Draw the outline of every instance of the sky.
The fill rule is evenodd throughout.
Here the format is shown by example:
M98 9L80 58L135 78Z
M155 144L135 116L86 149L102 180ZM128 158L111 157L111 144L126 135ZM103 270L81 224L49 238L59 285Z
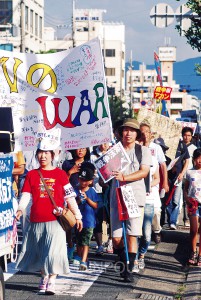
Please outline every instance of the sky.
M175 27L177 23L175 21L169 26L165 28L158 28L153 25L150 20L150 11L157 3L165 3L171 6L174 11L182 4L184 4L188 1L164 0L159 1L157 0L76 0L75 5L77 9L85 8L94 9L103 9L108 11L102 15L105 22L122 22L125 26L126 61L129 61L132 51L132 60L143 62L146 64L154 64L153 55L154 51L158 52L158 46L165 46L165 38L170 38L170 46L176 46L177 50L177 61L183 61L183 60L195 57L200 57L201 55L197 50L193 50L187 42L186 37L180 37ZM59 0L55 2L55 0L44 0L45 4L45 26L67 25L71 25L72 9L72 0Z

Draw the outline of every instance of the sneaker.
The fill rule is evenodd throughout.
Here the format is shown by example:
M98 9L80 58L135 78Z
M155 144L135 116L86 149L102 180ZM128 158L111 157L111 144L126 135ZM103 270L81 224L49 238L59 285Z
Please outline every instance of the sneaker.
M49 281L45 292L46 295L54 295L55 293L55 282L51 281L50 283Z
M186 227L190 227L190 223L189 220L185 220L184 223L185 228Z
M107 253L113 253L113 245L112 240L109 240L107 248Z
M145 267L145 265L144 258L140 258L139 257L138 262L139 269L144 269Z
M139 273L140 269L139 271L139 264L138 263L136 264L135 262L133 269L132 268L132 273Z
M170 229L172 230L176 230L177 228L175 224L170 224Z
M103 255L104 253L104 249L102 245L100 246L99 246L96 252L96 255Z
M42 291L45 291L47 287L48 281L49 278L47 277L43 277L42 279L41 277L40 283L38 289Z
M73 261L73 265L78 266L76 265L80 265L81 259L81 257L77 255L77 256L74 257Z
M80 265L79 270L86 271L87 269L87 263L85 262L81 262Z
M194 253L194 251L191 252L188 262L189 265L196 265L198 260L197 255L198 257L197 251L197 249Z

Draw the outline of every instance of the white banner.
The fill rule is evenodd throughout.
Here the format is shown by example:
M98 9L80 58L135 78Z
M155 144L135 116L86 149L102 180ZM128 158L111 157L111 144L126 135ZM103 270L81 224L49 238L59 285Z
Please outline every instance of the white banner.
M61 128L62 148L64 150L93 146L112 141L112 133L106 83L100 42L97 38L78 47L68 50L51 54L35 54L0 51L0 107L12 107L16 145L15 150L31 150L35 149L35 143L36 133L42 130L43 124L47 131L55 127Z

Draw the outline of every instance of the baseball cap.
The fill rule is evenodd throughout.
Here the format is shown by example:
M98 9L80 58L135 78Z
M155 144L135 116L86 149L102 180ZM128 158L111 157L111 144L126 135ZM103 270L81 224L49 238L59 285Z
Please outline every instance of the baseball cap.
M81 167L79 174L79 178L85 180L85 181L89 181L93 179L94 177L94 172L91 168L83 167L83 168Z

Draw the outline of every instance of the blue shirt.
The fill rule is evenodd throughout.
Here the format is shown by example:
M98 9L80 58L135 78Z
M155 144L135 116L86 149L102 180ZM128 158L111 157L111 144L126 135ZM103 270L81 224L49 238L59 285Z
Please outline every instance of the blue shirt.
M90 206L86 201L85 203L79 204L79 208L82 215L83 228L95 228L96 224L96 220L95 213L96 210ZM90 187L88 191L85 192L88 198L89 198L94 202L98 202L99 198L98 200L99 197L94 188ZM79 195L79 190L77 189L75 189L76 194Z

